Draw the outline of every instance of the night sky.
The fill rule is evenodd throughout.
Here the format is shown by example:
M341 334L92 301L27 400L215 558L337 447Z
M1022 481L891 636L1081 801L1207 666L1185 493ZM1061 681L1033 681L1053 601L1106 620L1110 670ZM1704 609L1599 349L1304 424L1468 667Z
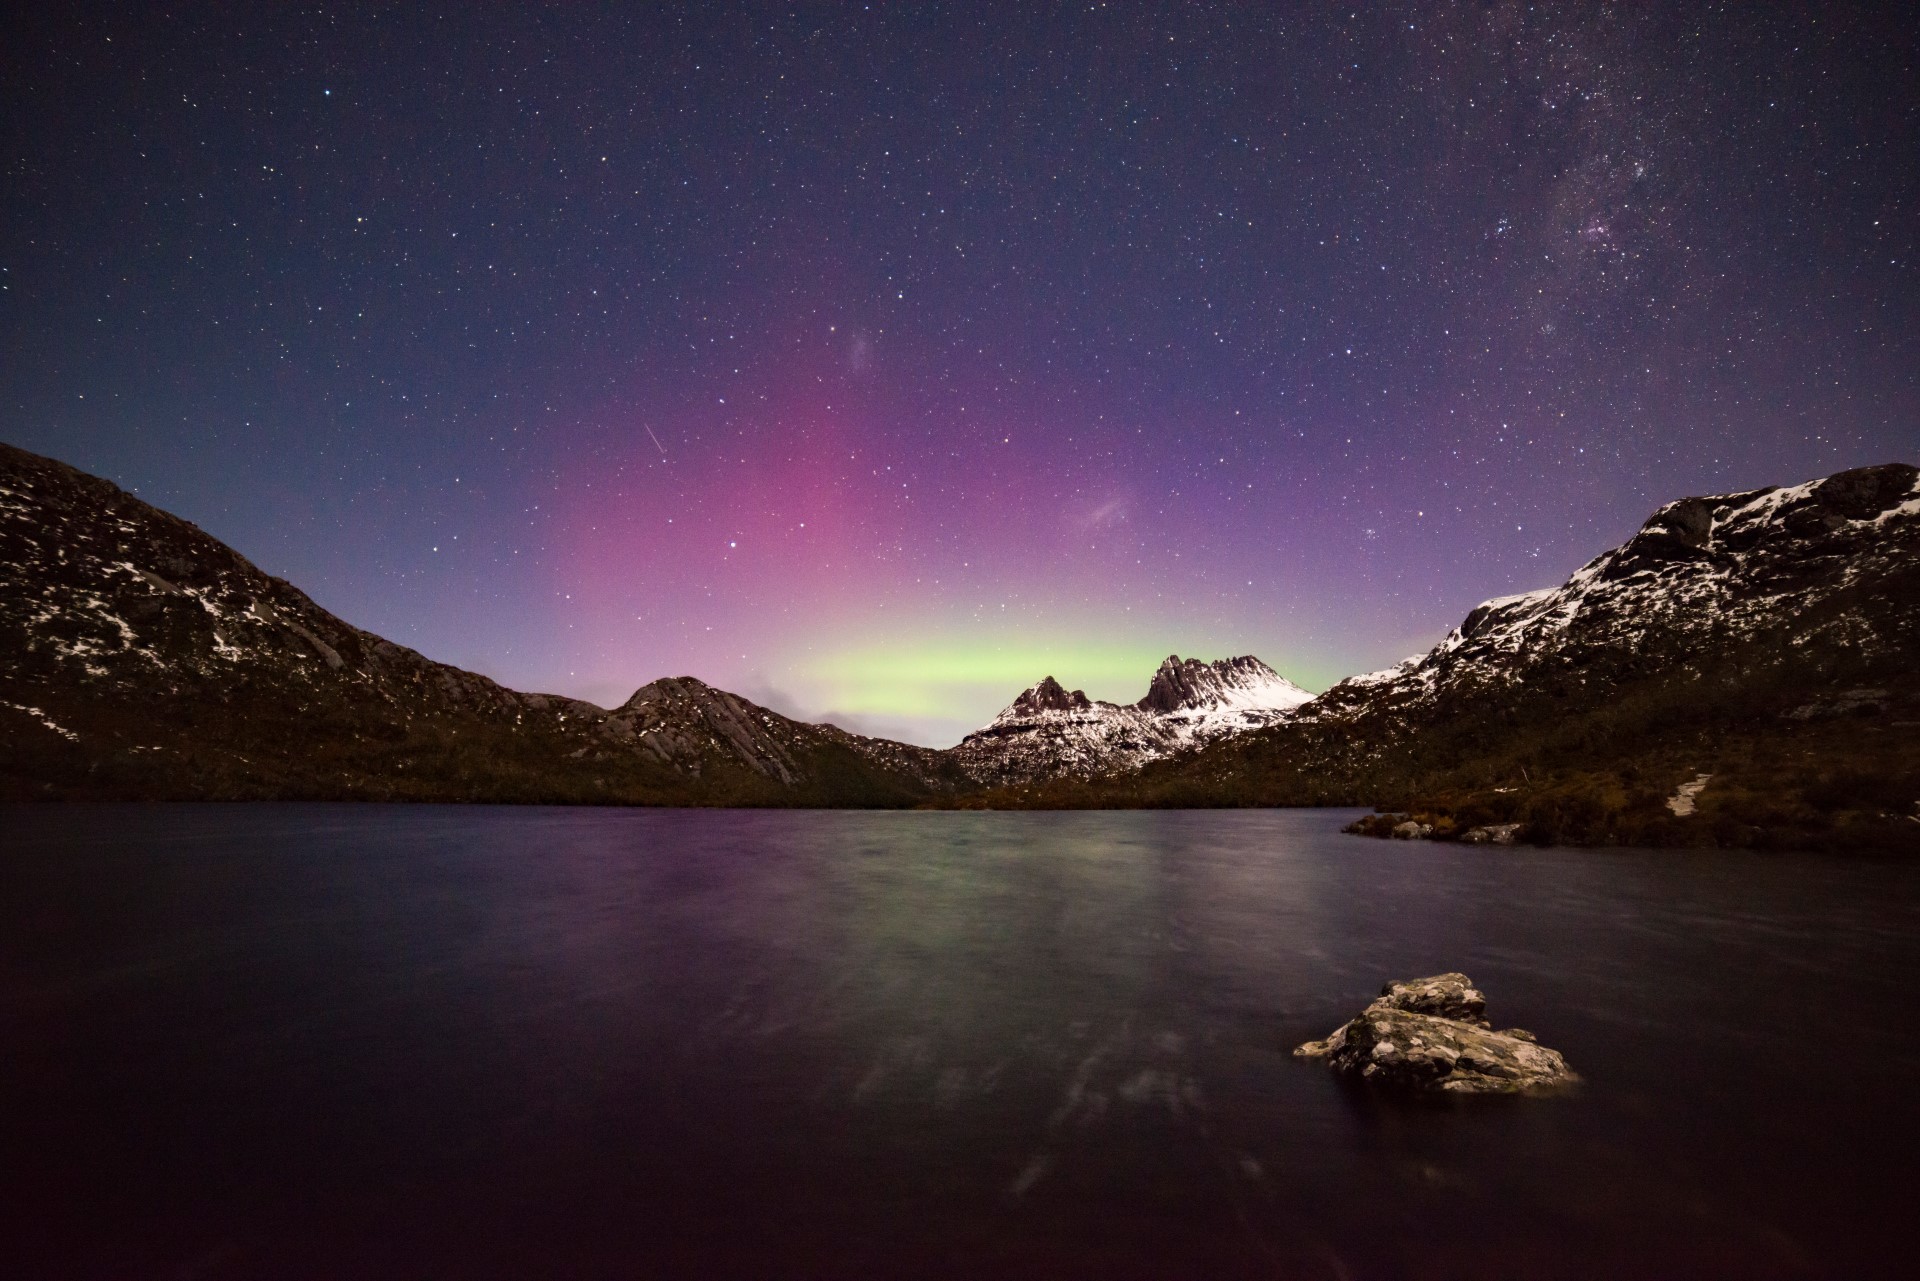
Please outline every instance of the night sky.
M1554 583L1669 501L1920 455L1920 67L1909 17L1836 5L1472 4L1371 7L1190 5L451 6L45 5L11 18L3 44L0 437L100 474L197 523L352 622L512 685L616 703L654 676L689 673L795 714L944 746L1048 672L1098 697L1137 700L1162 656L1255 653L1310 689L1424 649L1482 598Z

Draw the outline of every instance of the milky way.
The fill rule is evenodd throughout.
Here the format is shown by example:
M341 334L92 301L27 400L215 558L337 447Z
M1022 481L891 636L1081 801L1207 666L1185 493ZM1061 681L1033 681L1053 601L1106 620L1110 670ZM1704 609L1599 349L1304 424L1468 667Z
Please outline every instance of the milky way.
M1162 656L1255 653L1310 689L1424 648L1482 598L1556 582L1674 496L1750 488L1916 454L1920 439L1920 296L1914 274L1920 119L1912 29L1896 9L1502 4L1376 8L888 5L512 12L345 6L319 13L43 7L6 41L3 438L108 476L200 524L355 623L514 684L614 702L658 674L692 674L799 714L946 744L1043 675L1131 702Z

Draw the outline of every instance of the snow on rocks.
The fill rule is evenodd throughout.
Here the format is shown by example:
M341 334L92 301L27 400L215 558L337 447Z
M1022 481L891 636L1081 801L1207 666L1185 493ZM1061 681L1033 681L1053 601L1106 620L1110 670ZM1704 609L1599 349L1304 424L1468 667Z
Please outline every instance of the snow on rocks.
M1666 805L1671 813L1679 817L1691 816L1696 810L1696 799L1711 779L1712 775L1708 773L1702 773L1689 782L1681 784L1673 796L1667 800Z
M1658 509L1629 541L1585 564L1558 587L1491 599L1479 605L1429 653L1395 667L1343 681L1300 712L1301 719L1322 721L1361 704L1424 705L1458 690L1498 688L1583 670L1592 654L1639 656L1648 640L1659 639L1682 662L1690 648L1723 648L1737 636L1778 628L1783 619L1818 616L1821 601L1862 577L1898 563L1920 536L1920 470L1902 462L1850 470L1802 484L1680 500ZM1836 629L1854 625L1843 618L1821 623L1835 640L1855 649L1881 644L1874 635L1840 635Z
M40 708L17 703L0 701L0 705L22 713L36 721L49 731L71 742L79 742L79 735L57 723Z

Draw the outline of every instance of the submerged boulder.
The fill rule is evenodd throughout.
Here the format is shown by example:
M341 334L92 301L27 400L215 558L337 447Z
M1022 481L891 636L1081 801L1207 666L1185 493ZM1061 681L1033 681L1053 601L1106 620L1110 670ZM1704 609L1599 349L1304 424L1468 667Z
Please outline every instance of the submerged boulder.
M1323 1041L1306 1042L1293 1052L1298 1057L1325 1057L1335 1069L1387 1087L1434 1093L1523 1093L1566 1084L1578 1079L1558 1052L1537 1044L1531 1033L1519 1028L1493 1032L1484 1018L1485 998L1462 973L1450 973L1386 985L1378 999Z

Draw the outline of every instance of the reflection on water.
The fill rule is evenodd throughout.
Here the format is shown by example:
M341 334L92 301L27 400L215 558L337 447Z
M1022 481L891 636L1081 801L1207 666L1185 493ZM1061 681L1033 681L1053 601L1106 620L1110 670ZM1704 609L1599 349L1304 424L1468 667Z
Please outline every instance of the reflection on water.
M1340 837L1340 812L993 814L734 813L296 806L9 808L0 858L0 1079L13 1260L44 1276L890 1276L1221 1277L1850 1276L1903 1273L1894 1245L1914 1190L1911 1091L1920 1045L1903 996L1920 954L1920 878L1904 867L1818 858L1431 847ZM1574 1098L1438 1106L1381 1099L1287 1053L1355 1011L1385 979L1459 968L1488 990L1497 1022L1531 1027L1588 1078Z

